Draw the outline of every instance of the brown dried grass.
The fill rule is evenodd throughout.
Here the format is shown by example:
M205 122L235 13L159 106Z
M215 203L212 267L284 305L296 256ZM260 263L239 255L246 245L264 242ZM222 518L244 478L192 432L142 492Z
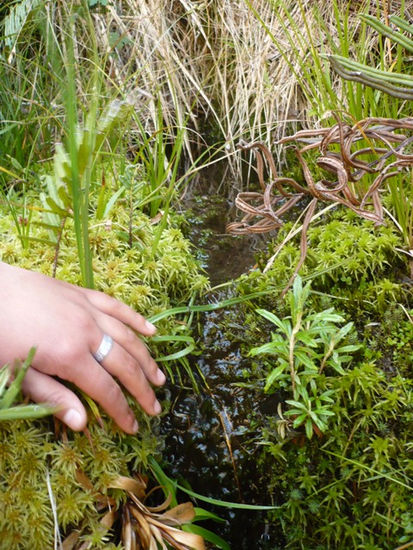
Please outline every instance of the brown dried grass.
M218 2L184 0L164 2L160 0L125 0L119 6L109 5L104 12L93 14L101 50L107 59L107 72L114 85L125 93L133 93L137 99L137 105L146 119L148 126L153 128L156 120L156 101L160 98L166 126L183 125L188 117L193 128L201 132L204 120L211 120L221 136L234 150L236 141L245 136L249 140L260 140L268 145L284 136L286 127L297 130L297 123L315 121L309 110L308 97L294 74L300 73L302 60L307 59L311 63L311 44L306 33L313 35L317 47L331 54L329 43L319 23L320 16L334 37L336 23L329 2L302 0L301 4L290 0L280 2L259 0L253 4L261 19L261 23L244 0L225 0ZM303 33L296 42L297 52L292 49L286 33L295 33L285 16L287 10ZM349 35L356 34L360 22L353 17ZM281 47L277 48L267 31L272 33ZM118 43L113 40L114 33L119 35ZM337 78L337 87L342 86Z

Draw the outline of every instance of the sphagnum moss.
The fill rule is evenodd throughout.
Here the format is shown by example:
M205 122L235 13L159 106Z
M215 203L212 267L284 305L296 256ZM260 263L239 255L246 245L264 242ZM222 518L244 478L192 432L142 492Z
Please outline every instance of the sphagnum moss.
M99 522L100 518L93 493L85 489L75 476L79 470L89 478L96 490L106 494L109 482L118 475L129 475L147 467L148 457L159 452L163 441L151 430L157 421L150 421L137 409L140 431L136 437L125 435L108 419L104 418L104 428L100 427L89 412L89 436L70 432L56 437L52 419L0 423L0 550L28 549L41 550L53 547L54 529L52 509L46 481L48 474L57 509L57 519L62 535L74 529L80 530L85 538L93 542L93 548L113 548ZM139 211L133 213L132 228L132 247L124 238L124 228L129 226L130 211L120 203L113 212L111 223L91 225L91 240L96 289L104 291L127 303L146 316L177 305L187 304L191 297L207 287L207 278L199 272L198 266L191 254L189 244L177 228L167 227L163 232L154 255L149 251L158 226L150 224L150 219ZM14 226L10 215L3 213L0 219L0 257L3 261L50 275L54 272L55 248L37 240L31 240L29 247L23 250L16 234L9 230ZM71 220L67 219L63 232L57 260L56 277L78 285L81 279L78 267L75 239ZM49 232L41 223L41 214L34 210L29 234L36 239L49 239ZM176 330L172 321L164 320L159 329L172 333ZM123 497L121 491L111 491L118 505ZM147 266L152 262L154 267L151 271Z

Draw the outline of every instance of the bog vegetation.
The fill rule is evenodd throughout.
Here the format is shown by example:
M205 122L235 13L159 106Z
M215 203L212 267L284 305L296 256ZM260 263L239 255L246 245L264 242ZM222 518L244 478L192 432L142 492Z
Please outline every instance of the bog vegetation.
M413 546L412 486L413 246L413 72L413 13L407 1L224 0L220 2L141 0L8 0L0 5L0 260L115 295L157 324L159 334L148 343L156 360L168 371L170 385L162 397L166 410L174 410L181 391L206 396L221 432L220 441L233 474L234 491L211 486L211 493L196 496L205 509L188 502L197 492L197 477L189 479L185 470L169 475L166 418L150 420L137 410L141 429L137 437L125 435L83 394L90 418L86 433L72 433L53 420L50 409L22 402L18 387L32 357L28 358L10 386L8 366L0 372L0 549L177 548L406 549ZM214 290L198 260L203 255L191 245L192 219L181 202L196 189L197 180L218 165L227 176L219 191L239 209L228 214L228 229L243 239L245 233L264 233L268 236L250 271ZM209 352L201 341L206 312L224 311L215 329L215 345L229 341L248 368L233 369L225 408L214 397L214 386L197 358ZM219 515L226 508L249 510L244 541L230 540ZM248 395L256 404L235 428L231 421L231 408L240 395ZM258 534L259 520L266 525L265 537ZM234 502L242 491L249 503Z

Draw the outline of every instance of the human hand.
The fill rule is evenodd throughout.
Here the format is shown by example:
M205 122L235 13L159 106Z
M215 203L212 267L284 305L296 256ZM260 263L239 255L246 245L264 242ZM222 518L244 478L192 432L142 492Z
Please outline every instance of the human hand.
M115 378L128 390L146 412L153 415L160 413L161 408L149 383L159 386L165 382L165 375L160 371L143 343L136 335L134 331L146 336L154 335L156 328L126 305L100 292L82 288L49 277L0 262L0 365L11 364L17 359L25 359L31 347L36 346L36 354L23 382L22 391L36 402L48 403L59 408L55 415L74 430L81 430L86 426L87 418L85 409L77 396L53 376L71 382L99 403L126 433L136 433L138 426L135 418ZM113 338L113 347L100 364L93 355L98 349L105 333Z

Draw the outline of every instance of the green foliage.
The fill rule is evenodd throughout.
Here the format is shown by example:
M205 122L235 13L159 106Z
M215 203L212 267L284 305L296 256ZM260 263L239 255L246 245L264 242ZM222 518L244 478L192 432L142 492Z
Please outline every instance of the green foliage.
M95 114L88 117L84 128L75 126L70 139L70 155L62 144L57 144L54 159L54 168L53 175L46 175L44 179L46 184L47 192L42 194L42 203L47 210L46 219L53 237L57 240L57 235L68 217L73 218L80 266L82 275L83 286L93 286L93 276L91 250L89 235L89 192L92 169L95 165L103 143L115 126L125 121L132 106L126 101L112 101L97 121ZM110 199L105 200L105 195L99 195L99 202L97 206L99 217L108 212L108 203Z
M376 228L347 212L337 211L320 225L310 228L308 234L309 254L301 275L311 279L311 287L297 283L288 300L281 302L277 294L261 297L259 314L268 322L263 326L248 311L242 313L248 327L242 342L257 342L251 367L244 372L244 385L257 393L258 403L264 389L271 395L272 410L256 413L250 423L250 435L257 429L258 446L246 442L258 463L258 471L264 478L270 493L281 507L270 514L270 523L276 532L283 532L287 548L298 549L395 548L411 541L413 464L411 453L413 341L411 288L400 281L406 270L405 260L398 252L402 238L390 227ZM289 278L300 253L291 241L280 250L271 268L265 273L256 271L239 278L239 292L259 291L271 284L282 287ZM301 384L305 383L309 402L298 381L292 388L290 349L292 351L294 372ZM271 247L270 254L283 241L290 228L286 227ZM320 369L330 342L334 344L334 351ZM326 401L311 399L328 391ZM336 365L328 363L336 351ZM260 258L259 265L264 268L267 258ZM323 423L320 428L314 420L320 418ZM351 319L353 324L344 322L344 318ZM322 418L326 410L333 413ZM317 436L312 435L310 425Z
M354 214L348 211L338 210L324 219L322 224L312 224L308 231L308 249L306 261L300 271L303 281L311 277L313 291L340 296L340 309L359 321L369 313L382 314L396 300L403 300L408 291L401 279L408 271L407 256L399 251L403 245L401 235L390 225L375 228L372 223L360 219ZM248 293L254 290L264 290L269 285L281 289L285 287L299 260L299 240L297 236L281 246L291 230L293 224L286 224L279 232L276 240L269 245L269 256L275 251L278 255L267 271L263 273L268 261L268 255L260 254L257 261L260 269L239 279L238 285L241 293ZM286 314L285 305L275 298L270 302L271 308ZM320 295L318 299L322 304L329 302Z
M54 533L52 507L46 481L48 475L53 496L57 506L57 520L62 535L76 527L81 533L92 534L96 528L100 517L93 492L86 490L76 478L75 473L78 469L86 474L97 489L107 492L107 486L114 477L147 468L147 456L156 452L160 444L142 414L137 411L140 421L140 431L137 437L126 436L108 421L103 429L89 421L90 438L78 433L69 433L60 442L51 431L52 425L44 421L19 421L0 423L0 435L2 442L0 453L0 500L2 511L0 522L0 539L3 546L10 549L25 548L41 549L53 547ZM104 535L107 531L100 528L100 535Z
M147 469L149 456L157 453L162 445L162 438L157 435L156 420L148 421L130 398L130 403L138 416L140 430L137 437L126 436L102 413L104 428L99 427L92 413L89 421L90 439L83 434L68 434L61 440L51 433L52 425L47 421L30 423L22 421L0 423L0 437L3 442L0 448L0 502L3 507L0 522L0 541L8 548L52 548L54 537L52 506L47 488L46 478L49 471L52 493L57 505L57 523L63 535L76 528L99 548L110 548L105 537L114 538L98 525L102 515L97 508L94 494L84 488L75 475L79 469L86 474L98 491L105 493L112 479L118 475L127 475ZM90 210L90 239L96 288L120 299L143 314L150 316L189 303L208 286L208 279L199 272L198 265L192 256L189 243L174 224L172 213L160 237L154 255L151 246L158 233L158 228L138 207L146 197L138 174L128 175L128 187L107 173L106 187L114 193L105 197L104 206L99 198L99 186L93 183L89 200ZM25 195L33 212L27 246L23 248L17 231L11 231L13 220L11 212L3 212L0 221L0 256L3 261L43 272L76 284L81 282L73 218L69 215L64 226L46 222L38 191ZM172 377L181 377L179 354L190 339L190 315L180 324L166 317L158 322L158 342L150 342L151 350L156 357L177 355L165 363ZM61 217L53 203L48 205L48 213ZM117 196L116 208L110 208L111 197ZM65 194L56 192L57 201ZM50 239L50 231L58 238ZM191 374L189 362L184 364ZM122 497L119 492L115 497L119 501Z
M106 187L112 191L112 196L118 195L116 209L106 208L109 215L103 222L98 215L99 198L94 192L90 197L90 204L94 211L90 218L90 242L96 288L123 301L147 316L152 316L176 306L186 305L208 287L208 279L199 271L198 264L191 254L190 243L184 238L180 229L173 224L173 216L160 237L154 256L152 252L152 244L159 236L159 228L138 208L144 199L145 192L140 179L133 179L121 196L118 192L123 186L121 177L119 184L107 175ZM23 249L15 232L9 232L12 221L10 212L3 215L0 224L0 256L3 261L45 273L75 284L81 284L82 280L78 265L77 247L72 218L68 217L64 226L58 226L52 218L45 223L43 209L33 194L30 198L33 211L28 248ZM186 343L193 343L189 335L189 315L187 324L175 323L170 319L162 320L159 324L158 339L154 341L155 353L161 357L181 352ZM171 377L180 376L177 366L180 356L172 358L165 363ZM48 210L48 216L57 215L56 211ZM50 240L50 231L58 238ZM129 194L134 197L131 204Z
M85 227L86 245L90 247L96 287L122 300L158 322L159 335L149 343L171 374L178 379L183 365L191 374L187 356L195 344L188 328L195 312L215 309L218 305L191 306L208 284L168 208L182 178L177 178L185 138L183 127L188 117L201 119L202 105L193 99L196 94L226 129L224 138L231 142L244 104L248 129L271 135L273 111L284 112L272 97L295 97L292 91L278 95L271 71L278 72L280 55L295 74L290 90L297 88L307 97L308 115L324 116L329 109L347 109L354 118L410 113L410 106L349 81L340 89L323 56L327 49L363 64L376 59L380 71L386 68L388 52L383 42L370 49L365 21L354 36L351 32L350 12L336 0L332 4L337 36L329 29L318 3L296 3L304 21L300 26L291 15L296 6L285 1L270 3L278 14L280 38L252 2L247 2L275 46L245 65L246 56L238 43L245 42L249 53L258 33L247 34L237 24L229 34L213 24L220 4L189 3L184 14L176 9L142 18L146 30L133 32L132 14L118 13L120 25L110 29L109 53L104 29L99 35L101 58L92 57L94 34L85 22L89 12L76 3L76 22L67 17L66 4L20 0L0 9L15 29L2 34L0 48L0 126L4 199L10 210L0 216L0 255L3 260L78 284L82 282L74 228L72 192L73 175L82 199L74 208ZM411 413L412 324L396 302L400 301L411 315L407 286L401 282L407 264L398 249L407 245L391 227L376 228L348 213L338 213L309 229L309 254L302 272L303 280L312 279L311 294L297 282L289 306L277 298L298 261L298 242L288 241L267 273L256 271L236 283L240 296L225 303L229 307L238 300L248 331L247 345L268 340L250 303L252 297L261 299L261 315L276 327L271 341L257 349L275 354L276 367L256 352L251 369L245 369L245 384L258 389L267 381L267 389L282 405L264 418L250 419L257 426L259 446L250 443L259 470L266 474L270 491L282 506L271 513L276 528L284 534L289 548L393 548L412 539L411 490ZM0 422L0 541L6 548L52 548L54 526L47 477L57 504L57 519L61 532L79 528L82 540L97 548L111 548L110 535L101 527L94 497L74 477L80 468L104 494L113 476L147 469L150 456L162 445L141 413L139 437L124 436L105 416L102 430L91 417L90 440L80 433L56 438L49 420ZM139 91L139 111L134 114L139 142L127 153L136 154L144 169L134 161L114 160L105 150L105 162L95 162L101 149L97 133L98 110L115 93L121 96L123 83ZM63 69L59 61L65 28L75 36L69 81L72 95L66 145L56 149L56 170L34 166L31 159L50 159L64 128ZM408 228L412 217L402 205L409 205L411 182L397 179L388 203L400 226ZM260 112L259 84L248 87L247 67L262 67L269 98L266 110ZM102 88L89 116L85 115L94 91L93 65L112 87ZM354 327L343 320L351 315L364 347L350 365L349 356L355 351ZM238 95L233 84L237 59L242 60L239 90L252 89L254 95ZM82 2L94 9L97 23L107 0ZM398 73L404 67L399 54L394 61ZM180 324L170 319L176 312L185 316ZM282 242L291 226L280 231L278 243ZM140 55L124 63L132 49ZM39 184L44 195L43 205L38 200ZM240 6L235 2L234 12L241 17ZM259 263L263 269L268 258L261 257ZM315 35L309 17L317 22ZM188 51L188 59L182 60L181 51ZM166 112L172 103L177 114ZM130 75L119 84L118 75ZM176 140L164 134L178 132ZM210 48L217 43L224 53ZM117 503L123 498L115 491Z
M3 366L0 371L0 421L14 420L35 418L39 418L54 413L53 408L43 405L13 405L20 393L22 382L26 373L32 362L35 352L35 348L31 348L26 359L20 366L16 365L13 370L14 379L11 382L12 374L11 369L9 365ZM8 390L5 386L9 383Z
M221 522L225 521L218 516L202 508L198 507L195 510L195 516L192 522L183 526L183 530L192 533L200 535L207 541L213 543L216 548L220 548L222 550L230 550L230 547L227 542L213 532L196 524L197 521L211 520L217 522ZM178 506L178 501L177 497L178 489L178 485L176 481L168 477L157 462L151 457L150 464L152 473L164 492L166 498L171 498L171 506Z
M345 320L331 308L318 313L309 312L307 302L310 291L310 282L303 288L301 279L298 275L294 282L293 290L289 293L290 315L282 320L271 312L260 309L256 311L278 328L277 332L273 333L270 343L251 349L251 355L274 355L276 359L276 366L268 365L271 370L266 379L265 391L273 392L281 388L291 394L293 398L284 400L290 407L284 412L285 416L291 417L293 430L304 425L308 439L312 437L314 426L321 432L326 432L329 417L334 416L333 407L334 403L329 374L345 374L344 366L352 360L351 354L361 347L344 341L355 331L351 322L339 328L338 324ZM284 435L287 424L282 420L279 431Z
M412 100L413 96L413 77L405 72L401 73L396 73L392 70L378 70L364 63L358 63L348 58L334 55L336 56L330 56L332 66L338 73L342 77L348 80L360 82L370 87L381 90L388 94L399 98ZM367 14L361 16L364 21L383 36L389 38L410 53L413 51L413 41L404 34L383 23L377 18ZM413 32L413 27L404 19L393 14L389 19L392 24L400 28L402 31Z
M371 15L362 15L362 19L375 30L383 36L388 38L398 45L395 60L389 68L384 52L376 62L382 68L376 69L373 62L369 64L365 62L360 63L349 58L348 51L346 56L338 55L329 56L332 68L344 79L361 83L366 86L382 91L394 97L409 100L413 99L413 77L408 64L402 60L406 57L402 55L403 49L409 53L413 52L413 40L404 34L385 24ZM389 180L390 202L393 219L396 225L403 235L404 244L411 259L411 266L413 266L413 258L411 252L413 245L413 188L411 177L407 178L400 177L393 180ZM389 19L390 23L411 35L413 31L413 27L404 19L396 15L391 15ZM390 116L386 113L382 112L379 116ZM394 72L394 66L401 72ZM400 112L396 111L398 117Z
M51 70L51 65L44 60L47 54L48 42L43 33L46 29L49 18L44 1L30 0L2 3L3 16L0 20L0 129L2 137L0 145L1 165L18 174L17 180L27 182L32 174L30 164L33 158L39 159L49 157L52 144L61 130L61 116L62 88L57 71ZM10 177L1 174L1 183L7 182L10 186Z
M271 427L280 420L269 418L269 426L262 431L264 451L261 457L261 468L267 468L276 461L277 465L271 476L271 486L275 494L284 494L281 508L272 514L273 520L282 528L290 548L392 548L411 539L411 533L408 526L412 519L411 508L413 465L409 452L409 427L411 423L411 388L399 374L391 378L391 384L373 360L362 362L332 380L335 416L330 419L329 430L323 438L313 438L310 444L294 437L283 441Z
M346 86L340 87L337 83L334 72L330 70L327 58L336 60L353 55L360 64L367 65L373 50L368 47L367 22L363 21L360 27L355 31L352 9L357 10L356 6L349 3L345 5L336 0L331 3L330 13L326 14L324 3L312 2L310 10L305 2L299 1L296 9L292 9L290 2L272 0L270 3L274 12L279 28L277 33L267 26L260 14L260 10L254 6L253 2L247 1L247 5L274 44L296 80L305 96L310 108L309 113L319 119L330 115L330 111L346 110L355 120L369 116L396 116L401 102L395 101L390 103L379 93L367 92L355 77ZM385 49L381 48L380 54L384 61L386 54ZM317 24L317 35L313 30ZM326 55L326 51L333 54ZM353 75L357 74L354 70Z

